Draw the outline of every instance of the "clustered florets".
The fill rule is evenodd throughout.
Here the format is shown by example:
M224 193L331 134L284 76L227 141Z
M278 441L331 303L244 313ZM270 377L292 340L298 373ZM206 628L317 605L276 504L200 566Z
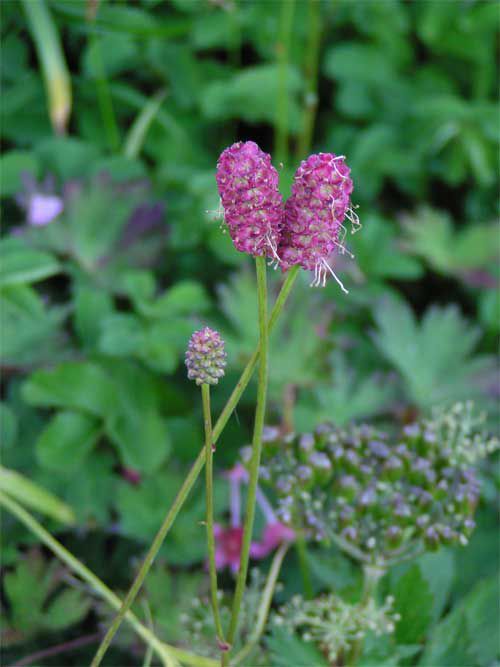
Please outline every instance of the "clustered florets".
M329 256L338 248L343 252L348 252L343 245L344 218L350 219L354 232L359 226L359 220L350 203L350 198L353 188L349 167L345 163L345 158L331 153L314 154L301 163L295 175L291 195L284 206L278 190L278 173L272 165L270 156L262 151L253 141L235 143L223 152L218 161L216 178L224 213L224 218L235 246L239 250L255 256L269 256L285 271L295 265L314 272L315 276L312 284L317 286L325 284L327 273L331 273L340 285L345 290L328 263Z
M470 416L470 406L461 404L451 410L405 427L397 440L393 440L386 433L366 425L340 429L327 425L318 426L316 432L279 438L276 432L269 428L263 454L262 478L272 486L278 498L277 516L283 523L301 527L313 540L333 540L363 562L392 562L409 555L423 543L429 550L450 543L466 544L475 526L473 517L479 496L479 485L473 463L497 447L497 442L477 435L477 423Z
M256 143L249 141L236 143L224 150L218 161L216 178L224 213L224 219L236 249L254 256L270 256L275 258L283 222L283 200L278 188L279 175L271 163L271 157L260 149Z
M392 633L401 617L392 611L394 598L388 596L383 606L378 607L373 598L366 603L351 604L334 594L320 596L313 600L306 600L296 595L273 616L274 624L288 629L292 632L298 631L305 642L314 642L327 655L332 664L337 662L339 656L345 657L354 644L365 637L369 631L378 636Z
M215 385L224 374L224 370L226 365L226 354L223 341L218 333L208 327L207 327L193 333L190 339L186 353L185 361L188 372L188 378L196 381L196 384L200 385L204 384Z
M328 269L327 259L337 247L343 248L339 237L347 211L350 207L350 197L354 184L349 176L350 170L345 163L344 157L328 153L313 154L306 160L302 162L295 175L292 187L292 196L286 201L284 231L278 251L284 271L294 264L300 264L305 270L314 270L317 284L322 283Z

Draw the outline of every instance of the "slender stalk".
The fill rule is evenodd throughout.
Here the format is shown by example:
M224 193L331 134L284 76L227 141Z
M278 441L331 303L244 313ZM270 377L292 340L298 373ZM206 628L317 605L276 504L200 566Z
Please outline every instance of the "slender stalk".
M290 544L283 543L276 552L273 559L261 600L258 611L255 629L247 644L238 652L230 664L237 665L249 655L259 640L265 629L267 619L277 581L284 557Z
M105 69L102 56L101 43L99 35L91 35L91 44L93 48L94 58L94 62L96 70L95 75L98 103L102 122L105 129L108 146L112 151L118 151L121 141L119 129L114 109L113 102Z
M295 5L295 0L281 0L281 14L280 21L279 40L277 45L278 73L278 96L276 108L275 131L275 151L279 162L287 165L288 159L288 135L289 97L288 83L289 53Z
M108 647L114 636L136 596L157 553L196 481L205 463L205 448L203 447L192 466L164 520L127 595L119 612L113 621L103 641ZM254 352L213 428L212 438L215 445L250 380L258 360L260 352L260 346ZM277 298L269 320L268 327L269 332L273 329L279 317L298 274L299 267L295 266L289 271ZM98 661L91 667L97 667ZM101 659L104 654L106 649L101 654Z
M50 658L65 653L76 650L89 644L94 643L100 638L100 633L94 633L92 634L83 636L34 652L27 656L12 664L11 667L27 667L33 663L37 664L46 658Z
M82 563L47 531L33 516L14 500L7 495L0 491L0 503L35 535L63 562L75 573L88 583L97 594L109 603L112 608L119 609L122 605L121 599L110 589L89 569ZM194 667L217 667L217 663L211 659L195 655L167 644L159 640L132 612L128 611L125 616L128 621L147 644L151 645L163 664L172 667L179 661Z
M214 514L213 505L213 451L214 447L213 443L210 401L210 386L204 383L201 388L202 395L205 441L206 464L205 468L206 472L206 522L209 569L210 583L212 607L216 631L219 644L224 644L223 631L218 602L217 592L218 588L217 581L217 575L215 559Z
M265 418L268 376L268 345L266 257L257 257L256 262L260 348L259 371L256 408L252 446L252 454L249 465L249 476L245 517L239 570L233 602L231 620L227 638L229 645L233 643L237 628L239 615L246 582L255 512L257 487L262 446L262 435ZM224 654L223 659L223 664L227 663L228 654Z
M366 607L372 597L374 597L378 584L381 578L385 573L385 569L377 564L366 564L363 568L363 590L361 602L362 607ZM347 667L354 667L359 659L363 648L363 639L358 639L353 643L346 662Z
M306 543L303 534L297 529L296 534L295 546L299 563L299 566L301 574L304 593L306 599L312 599L313 595L313 591L309 567L307 549Z
M297 158L304 159L311 147L314 126L318 101L318 93L317 91L318 75L319 52L321 37L321 23L320 0L308 0L308 36L307 47L305 53L304 72L304 76L306 84L302 122L302 127L297 147Z

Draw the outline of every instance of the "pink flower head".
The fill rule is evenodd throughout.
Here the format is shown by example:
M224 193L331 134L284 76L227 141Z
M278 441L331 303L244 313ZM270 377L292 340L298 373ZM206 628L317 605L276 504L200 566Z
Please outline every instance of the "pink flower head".
M224 528L218 524L214 524L214 534L216 542L215 557L216 570L221 570L228 566L234 574L239 570L243 534L243 526L233 526L228 528Z
M224 348L224 343L218 332L213 330L208 327L207 327L193 333L190 339L186 353L185 361L188 372L188 378L196 381L197 385L206 384L215 385L221 377L223 377L226 364L226 354Z
M292 542L295 538L295 533L291 528L279 522L277 522L266 525L261 542L252 543L250 553L253 558L264 558L268 555L281 544L284 542Z
M354 225L360 224L356 215L351 209L350 198L353 188L349 167L344 163L344 157L329 153L320 153L309 156L297 169L292 187L292 194L286 203L283 233L278 251L282 267L285 271L292 266L298 264L307 270L314 270L315 274L314 285L324 284L328 270L336 277L326 261L336 248L345 251L341 239L344 218L348 217Z
M236 249L254 256L268 256L278 259L276 251L280 240L284 211L283 200L278 188L278 173L271 163L271 156L263 152L256 143L250 141L236 143L224 150L218 161L216 179L224 213L224 219Z

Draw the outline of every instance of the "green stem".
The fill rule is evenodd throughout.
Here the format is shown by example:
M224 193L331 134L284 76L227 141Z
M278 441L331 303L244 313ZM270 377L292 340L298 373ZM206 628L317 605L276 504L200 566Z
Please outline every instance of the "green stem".
M286 165L288 161L288 128L289 102L288 79L289 53L295 6L295 0L282 0L281 9L279 40L277 46L278 56L278 96L276 108L275 131L275 151L278 162L282 163Z
M217 593L218 588L215 558L214 517L213 500L213 446L211 411L210 404L210 386L204 383L201 388L202 394L203 413L205 437L206 485L206 522L209 568L210 583L212 607L216 631L219 644L224 644L222 624L219 609Z
M113 102L102 56L101 43L99 35L91 35L90 42L93 48L96 73L95 80L97 92L98 103L102 122L105 129L108 146L111 151L118 151L121 142L119 129L114 109Z
M302 123L302 128L297 147L297 158L304 159L311 148L312 138L315 120L318 101L318 94L317 89L318 77L319 52L321 37L321 23L320 0L309 0L308 9L309 24L308 29L308 41L305 53L304 74L306 85Z
M119 609L122 604L121 599L112 591L90 570L49 533L33 516L14 500L7 495L0 491L0 504L4 507L31 531L35 535L63 562L74 572L87 582L98 595L109 603L112 608ZM129 611L125 614L127 621L133 626L135 630L154 651L165 665L175 665L178 660L194 667L217 667L217 663L213 660L201 656L197 656L185 651L169 645L159 640L150 629L143 625L133 613Z
M295 546L300 568L304 593L306 599L312 599L313 595L313 591L309 567L306 542L302 533L298 529L296 532Z
M205 448L203 447L192 466L164 520L127 595L119 612L114 619L103 640L108 647L140 589L150 567L179 512L198 478L205 463ZM258 347L254 352L213 428L212 438L215 445L239 400L250 380L259 358L260 348ZM299 267L295 266L289 271L276 301L269 320L268 328L269 332L273 329L285 303L298 274ZM97 667L99 661L91 666Z
M379 582L381 578L385 573L385 569L379 565L375 564L366 564L363 568L363 590L361 604L363 608L367 606L369 602L374 596ZM364 642L363 638L355 640L349 653L346 663L346 667L355 667L356 664L362 652Z
M290 545L284 542L276 552L273 559L261 600L258 611L255 629L247 644L239 651L232 661L231 665L236 665L246 658L256 645L264 631L277 581L283 560Z
M234 640L237 628L239 615L246 582L254 520L257 488L262 446L262 435L265 419L268 376L268 345L266 257L256 257L260 350L259 370L256 407L252 447L252 454L249 465L249 473L246 508L239 570L233 602L231 619L227 638L230 646ZM228 654L224 654L223 663L227 662Z

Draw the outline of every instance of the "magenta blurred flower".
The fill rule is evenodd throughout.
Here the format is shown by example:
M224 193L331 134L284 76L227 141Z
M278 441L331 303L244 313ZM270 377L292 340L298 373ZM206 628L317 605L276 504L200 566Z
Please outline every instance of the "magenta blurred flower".
M278 521L266 525L261 541L251 545L250 554L253 558L261 559L267 556L284 542L292 542L295 538L294 530Z
M52 178L48 176L43 183L39 184L30 174L23 174L22 178L24 189L16 198L17 203L25 210L27 223L32 226L44 226L50 223L61 214L64 209L64 203L63 199L54 193L54 183Z
M271 156L263 152L256 143L250 141L236 143L224 150L218 161L216 179L224 213L224 219L236 249L254 256L268 256L278 260L277 249L280 239L284 213L283 200L278 188L279 175L271 163Z
M228 566L234 574L239 570L243 533L243 526L223 528L220 524L214 524L214 534L216 542L215 557L215 562L217 570L222 570Z
M302 162L295 174L290 198L286 201L283 232L278 251L283 271L298 263L304 269L314 271L315 275L312 285L325 285L327 273L330 272L345 292L346 290L329 265L328 260L331 254L338 248L341 252L348 252L342 243L345 232L343 221L347 217L354 227L359 226L359 221L350 203L350 198L353 188L349 167L345 164L344 157L329 153L319 153L310 156Z
M243 528L241 522L241 482L248 483L248 473L242 464L238 463L223 475L229 480L230 490L230 511L231 527L225 528L218 524L214 526L214 533L216 544L215 562L218 570L229 567L234 574L239 570L243 533ZM260 488L257 488L257 503L266 520L266 524L261 541L251 543L250 550L250 556L255 559L262 559L266 557L283 542L292 542L295 536L293 530L279 522L268 500Z

